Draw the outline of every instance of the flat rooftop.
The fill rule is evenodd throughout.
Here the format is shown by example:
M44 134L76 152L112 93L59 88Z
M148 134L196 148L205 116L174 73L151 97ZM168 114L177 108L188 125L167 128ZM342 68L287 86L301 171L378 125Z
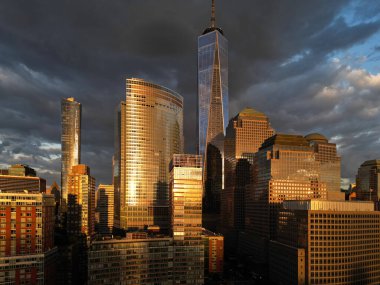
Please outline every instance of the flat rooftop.
M345 211L350 212L354 211L363 212L374 211L374 203L370 201L330 201L322 200L313 199L309 200L289 200L283 202L283 208L291 210L302 210L325 211L341 211L339 212Z

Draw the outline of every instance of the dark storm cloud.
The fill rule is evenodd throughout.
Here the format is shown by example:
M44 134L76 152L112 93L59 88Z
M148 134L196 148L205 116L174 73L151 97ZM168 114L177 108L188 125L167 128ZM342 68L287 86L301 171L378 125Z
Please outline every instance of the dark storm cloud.
M0 18L0 164L26 162L37 168L51 181L59 178L59 150L47 146L60 143L60 99L73 95L83 106L83 162L89 164L98 181L110 183L113 140L113 122L115 106L125 97L125 77L141 77L178 91L185 99L185 144L188 151L195 151L196 96L197 37L209 23L210 1L140 0L46 1L8 0L1 3ZM368 90L356 104L353 96L326 98L322 91L339 84L343 77L350 75L345 66L327 62L332 55L364 41L379 29L379 23L376 19L380 6L372 2L361 6L355 1L245 1L217 1L217 22L223 29L229 42L231 116L248 104L267 112L276 128L282 131L306 133L313 130L321 131L332 137L344 137L340 143L343 149L357 150L360 139L352 137L361 126L361 120L374 121L375 115L369 118L358 111L369 107L376 99L371 97L377 89L357 85L353 78L349 83L358 91ZM341 13L348 5L352 6L355 23L347 23ZM353 168L344 168L344 177L352 177ZM355 160L367 158L368 153L355 156ZM339 94L351 94L338 86ZM372 135L371 140L380 132L377 128ZM361 75L364 81L369 76Z

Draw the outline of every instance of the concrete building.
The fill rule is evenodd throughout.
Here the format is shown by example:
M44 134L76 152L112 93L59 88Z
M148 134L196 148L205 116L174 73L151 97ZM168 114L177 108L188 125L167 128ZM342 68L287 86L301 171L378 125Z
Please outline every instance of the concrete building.
M94 234L95 226L95 179L90 174L90 169L87 165L82 164L73 166L67 180L68 199L67 210L67 231L69 235L79 235L84 234L88 237L90 237Z
M173 238L173 244L174 248L173 255L173 284L203 284L204 280L204 245L202 239L202 195L203 191L202 174L202 158L200 155L180 154L174 154L170 166L170 203L171 225L171 231Z
M276 239L270 242L269 266L271 279L278 284L380 284L380 213L374 210L374 204L370 202L358 202L307 200L305 201L283 201L283 209L279 210Z
M22 193L0 193L0 284L53 284L54 279L56 252L57 250L54 246L54 239L55 203L54 196L41 193L28 193L27 191Z

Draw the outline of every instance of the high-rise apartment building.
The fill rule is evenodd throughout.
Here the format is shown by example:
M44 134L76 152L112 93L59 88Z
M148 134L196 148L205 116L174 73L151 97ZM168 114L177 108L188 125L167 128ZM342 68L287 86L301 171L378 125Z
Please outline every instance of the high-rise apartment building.
M202 196L203 191L202 176L202 158L200 155L180 154L174 154L170 166L170 195L171 229L174 249L173 254L173 276L174 284L204 284L204 245L202 239Z
M101 284L120 284L133 285L138 284L145 285L152 284L173 285L172 275L173 265L173 239L169 237L142 238L130 238L93 241L89 249L88 260L88 284L94 285Z
M250 161L253 154L257 152L265 140L274 135L274 130L271 126L268 117L264 114L252 108L245 108L233 118L231 119L227 128L224 145L225 153L224 171L225 175L225 187L222 191L221 200L221 212L222 230L224 234L236 230L243 230L245 225L245 197L247 188L251 182L252 169Z
M315 158L314 150L303 136L295 135L276 134L265 141L260 148L256 156L254 163L254 174L251 193L247 198L246 219L246 232L251 234L251 239L253 247L259 261L267 261L268 246L269 239L274 239L276 235L276 226L279 208L284 200L327 199L326 184L320 180L320 164Z
M68 199L67 206L67 231L69 235L79 235L84 234L88 237L90 237L94 234L95 220L95 179L90 174L90 169L87 165L82 164L73 166L67 180Z
M204 179L205 183L204 193L205 199L204 204L206 212L219 212L220 196L220 192L223 187L223 174L224 140L225 132L228 122L228 42L222 30L216 26L215 13L215 4L212 0L212 11L210 27L206 28L203 33L198 38L198 124L197 128L198 136L198 154L201 155L204 161Z
M307 201L284 201L283 206L278 215L277 234L276 239L270 242L270 256L269 260L270 278L278 284L368 284L380 284L380 213L374 210L373 202L356 202L309 200Z
M120 113L120 130L116 130L120 141L115 144L121 148L116 151L120 154L114 166L118 167L119 174L113 174L119 178L120 198L120 227L126 229L141 229L151 225L157 225L163 228L169 229L169 164L173 154L183 152L183 99L180 95L169 89L140 79L131 78L126 80L126 102L121 104Z
M356 199L359 200L373 201L376 202L377 209L380 199L380 160L369 160L362 163L359 168L357 173L356 180Z
M104 234L111 234L113 229L114 219L114 185L99 184L97 192L97 201L96 206L99 217L98 224L98 229L99 233Z
M68 194L67 183L67 177L71 170L74 165L80 164L81 150L81 104L77 102L74 98L69 98L65 99L62 99L61 104L61 173L61 196L63 208L65 212L65 206L67 203Z
M54 196L41 193L29 193L26 191L22 193L0 193L0 284L51 284L54 267L56 252L54 245L54 239L55 203Z
M316 161L320 162L320 179L326 183L327 195L328 200L345 200L345 194L341 190L340 180L341 178L341 160L337 153L336 144L328 142L328 139L324 136L317 133L313 133L305 136L306 139L314 149Z

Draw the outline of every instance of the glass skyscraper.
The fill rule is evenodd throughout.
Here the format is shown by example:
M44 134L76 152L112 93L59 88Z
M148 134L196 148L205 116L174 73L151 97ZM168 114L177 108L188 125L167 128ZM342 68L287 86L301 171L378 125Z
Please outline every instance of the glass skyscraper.
M147 226L157 225L163 228L169 228L169 164L173 154L183 153L183 98L178 94L164 87L139 79L127 79L126 86L126 101L120 107L120 134L118 130L116 137L121 139L116 145L121 148L114 153L121 156L116 158L116 170L120 174L114 173L114 176L120 177L120 197L115 198L115 203L120 203L120 225L114 225L126 229L143 229ZM114 217L118 219L118 212Z
M218 147L223 157L223 140L228 122L228 42L224 35L222 30L215 25L215 6L213 0L212 5L212 10L211 23L210 27L205 30L202 35L198 37L198 153L206 158L208 144L212 144ZM204 165L207 163L205 158Z
M69 98L65 99L62 99L61 104L61 173L61 194L63 205L64 207L66 205L68 193L67 184L67 177L71 170L74 165L80 164L81 148L81 104L77 102L74 98Z

